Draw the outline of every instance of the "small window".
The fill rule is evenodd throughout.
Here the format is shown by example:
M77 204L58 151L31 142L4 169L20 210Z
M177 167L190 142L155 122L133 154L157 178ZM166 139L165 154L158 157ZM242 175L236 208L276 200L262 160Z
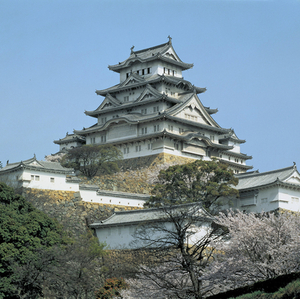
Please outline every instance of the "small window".
M148 74L151 74L151 68L150 67L146 70L148 70Z
M124 102L128 102L129 100L129 96L124 96Z
M51 183L54 183L55 182L55 178L51 177L50 180Z
M152 143L149 143L148 146L148 150L152 150Z
M173 130L173 126L172 125L168 125L168 130L172 132Z
M141 109L141 113L143 114L147 114L147 108L143 109Z
M38 181L40 180L40 176L35 176L35 180Z
M137 152L141 151L141 145L137 145L139 146L136 146L136 152Z
M153 112L159 112L159 106L155 106L154 108L153 106Z
M143 128L142 129L142 134L147 134L147 127Z
M160 131L159 130L159 125L154 125L154 132Z
M34 180L34 175L31 175L31 180Z
M102 135L101 137L101 141L102 143L106 142L106 135Z

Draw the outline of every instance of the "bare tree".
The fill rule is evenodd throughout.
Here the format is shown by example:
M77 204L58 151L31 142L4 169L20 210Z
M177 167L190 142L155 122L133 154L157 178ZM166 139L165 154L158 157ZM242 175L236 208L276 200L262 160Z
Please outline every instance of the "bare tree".
M146 250L148 257L148 263L140 266L136 280L128 280L132 290L126 291L128 297L137 298L134 294L143 292L143 298L191 298L200 299L210 291L204 279L204 274L207 267L210 262L215 251L214 243L225 233L219 228L212 226L212 219L208 213L198 204L189 204L166 207L159 209L159 220L141 225L136 231L135 236L135 243L139 249Z

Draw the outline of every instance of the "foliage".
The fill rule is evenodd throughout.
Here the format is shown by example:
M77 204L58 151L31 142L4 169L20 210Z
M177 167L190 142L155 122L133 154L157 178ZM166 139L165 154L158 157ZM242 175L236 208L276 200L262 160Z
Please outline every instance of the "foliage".
M231 187L237 185L238 181L236 177L234 177L232 170L228 169L228 166L219 162L198 160L194 162L182 165L177 165L169 167L167 170L162 170L158 176L159 182L154 188L152 192L153 197L143 207L156 207L168 205L196 202L201 202L203 208L208 211L212 212L220 206L224 204L225 197L227 198L238 195L238 191Z
M83 298L94 298L94 291L103 283L102 274L103 270L102 263L102 258L105 254L104 248L106 244L99 244L97 237L93 236L91 232L86 233L88 234L82 236L71 244L68 244L63 250L59 249L56 251L55 256L56 263L52 265L52 267L49 272L47 279L44 284L45 289L50 290L46 297L51 297L48 295L54 294L59 298L72 298L76 299Z
M123 278L107 278L103 286L99 290L95 292L96 299L108 299L115 298L117 295L119 298L120 294L120 291L125 289L128 288L128 285Z
M0 169L3 168L2 163L0 160Z
M231 289L261 280L265 280L280 275L296 272L300 270L300 219L298 215L287 213L272 213L255 215L254 213L246 214L239 211L235 213L231 211L226 215L221 213L219 216L215 217L215 221L220 225L227 227L231 238L226 242L221 242L219 248L222 253L215 257L215 262L211 264L210 275L210 279L214 285L222 285L227 288Z
M111 173L118 170L118 166L117 162L123 158L121 151L112 145L107 144L105 145L85 145L71 149L68 152L63 158L61 164L66 167L71 167L77 170L81 171L81 173L89 178L89 179L95 176L98 172Z
M201 210L201 203L195 203L162 208L158 209L160 220L152 223L146 223L138 228L135 234L136 245L143 246L139 249L148 249L149 259L153 262L146 265L141 265L137 275L137 279L130 280L130 289L126 292L135 298L139 298L137 294L142 294L142 298L190 298L200 299L209 291L203 278L205 273L205 270L209 264L215 251L214 243L223 235L224 231L216 227L215 229L210 226L211 218L204 210Z
M41 284L44 279L41 270L44 266L40 258L53 246L57 246L67 243L68 239L62 229L57 222L47 216L47 215L36 209L21 196L14 193L14 190L3 183L0 183L0 284L0 297L19 298L35 298L42 293ZM35 274L24 276L19 269L28 268L36 268ZM46 263L51 263L51 255Z

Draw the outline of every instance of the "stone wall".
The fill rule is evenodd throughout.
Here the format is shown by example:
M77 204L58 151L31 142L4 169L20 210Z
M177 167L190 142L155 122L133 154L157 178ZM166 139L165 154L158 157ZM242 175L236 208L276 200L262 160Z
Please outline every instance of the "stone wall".
M83 177L83 182L86 184L98 185L100 189L105 190L119 191L133 193L150 194L151 190L153 187L158 174L161 169L165 169L172 165L182 164L195 161L194 159L186 158L164 153L161 154L143 157L128 159L121 161L119 165L121 171L112 175L102 175L94 177L92 180L85 180Z
M98 203L90 203L81 201L80 192L68 191L60 191L24 188L22 191L22 195L38 209L44 212L51 217L57 219L67 230L71 231L74 235L78 236L85 233L88 229L88 225L92 223L96 220L103 220L109 218L115 211L132 210L136 208L131 207L107 205Z
M97 220L103 220L109 218L115 211L132 210L137 208L125 206L116 206L107 204L84 202L81 199L79 192L71 191L61 191L37 189L24 188L21 191L22 195L38 209L44 212L50 216L56 219L67 229L77 235L85 233L88 229L88 225ZM98 176L90 180L83 179L83 184L94 184L98 185L100 189L127 192L132 193L149 194L161 169L165 169L172 165L178 164L182 164L195 161L192 159L162 153L157 155L123 160L120 165L121 171L112 175L106 175Z

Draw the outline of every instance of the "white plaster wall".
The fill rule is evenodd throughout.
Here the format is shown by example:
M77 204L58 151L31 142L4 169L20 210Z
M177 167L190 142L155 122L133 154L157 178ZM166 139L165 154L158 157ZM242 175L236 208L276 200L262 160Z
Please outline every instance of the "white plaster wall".
M126 198L119 196L113 195L105 195L97 194L97 190L92 190L80 189L80 193L82 200L86 202L101 203L105 204L118 205L134 207L138 207L142 208L144 203L146 201L142 199Z
M108 245L109 249L133 249L145 246L148 244L144 243L140 240L134 237L135 232L140 224L133 224L131 225L119 225L117 226L97 228L96 230L96 234L100 242L104 242ZM192 244L196 241L205 236L209 229L209 224L202 224L199 226L193 226L193 235L189 237L188 244ZM151 237L154 240L163 237L163 233L157 231L152 234ZM165 223L164 225L168 231L172 231L174 225L171 223ZM168 234L165 236L167 237L170 235Z
M65 144L60 144L60 151L68 149L74 148L80 145L81 143L76 142L72 141L74 142L64 143Z
M75 191L79 191L79 185L78 183L68 182L66 180L66 176L65 174L55 173L48 173L30 170L25 170L22 176L23 181L24 180L29 181L31 182L25 186L29 188L44 189L54 190ZM54 178L54 182L51 182L51 178ZM39 180L36 180L37 175L39 178ZM33 174L34 178L32 179L31 177Z
M31 170L25 169L27 170L21 170L4 175L4 174L0 176L0 180L1 180L10 186L15 188L22 187L40 189L58 190L71 191L79 191L79 183L69 182L66 181L66 175L57 173L49 173ZM54 178L54 182L51 182L51 178Z
M108 130L106 138L107 142L109 141L125 139L132 137L136 137L137 135L137 125L125 124L121 124L119 125L115 125Z
M21 177L23 171L22 170L18 170L10 173L4 173L0 174L0 182L2 182L6 184L11 187L16 188L22 187L22 181L20 181L20 177Z
M300 211L300 191L296 190L288 189L280 187L279 189L279 193L278 200L279 198L279 203L278 203L280 208L289 210L293 211L298 212Z
M141 63L137 63L132 65L127 68L122 70L120 73L120 82L124 82L127 79L126 74L131 71L135 73L138 70L140 70L151 67L151 72L150 74L140 75L145 78L151 76L156 73L156 66L155 62L151 61L153 62Z

